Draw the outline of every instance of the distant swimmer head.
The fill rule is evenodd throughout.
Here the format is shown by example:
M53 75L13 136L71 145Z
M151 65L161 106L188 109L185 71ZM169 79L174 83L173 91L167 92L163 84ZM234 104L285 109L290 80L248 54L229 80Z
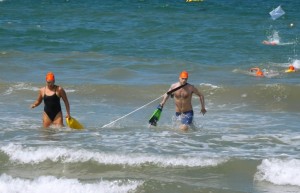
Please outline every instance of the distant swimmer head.
M46 76L46 80L47 82L51 82L55 81L55 77L53 73L52 72L48 72Z
M179 77L182 78L183 78L187 79L188 77L188 72L184 71L181 72Z
M287 69L284 71L289 73L290 72L296 72L296 69L295 68L291 63L288 68L289 69Z
M260 68L256 67L255 68L251 68L250 71L251 72L253 73L254 72L256 76L264 76L264 74L262 70Z
M293 65L289 65L289 70L295 70L294 66Z
M256 76L264 76L263 72L260 70L259 69L256 73Z

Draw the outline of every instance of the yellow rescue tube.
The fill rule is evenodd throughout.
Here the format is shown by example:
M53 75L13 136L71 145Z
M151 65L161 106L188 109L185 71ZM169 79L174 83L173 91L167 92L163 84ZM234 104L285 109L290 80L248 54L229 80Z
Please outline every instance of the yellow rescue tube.
M290 67L286 70L285 71L285 72L290 73L291 72L295 72L297 70L295 68L292 64L288 66Z
M295 70L288 69L284 71L287 73L295 72Z
M73 129L84 129L83 125L78 122L75 118L71 117L72 118L66 118L66 122L68 126L69 127Z

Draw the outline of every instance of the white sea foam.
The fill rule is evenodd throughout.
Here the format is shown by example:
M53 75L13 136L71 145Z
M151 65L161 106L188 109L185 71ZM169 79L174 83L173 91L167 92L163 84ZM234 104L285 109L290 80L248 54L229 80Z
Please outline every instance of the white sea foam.
M17 83L16 84L9 87L3 94L4 95L9 95L13 93L14 91L21 90L29 90L38 91L39 89L38 87L34 87L29 84L21 82Z
M131 190L134 190L143 183L140 181L134 181L130 180L124 181L116 180L118 181L106 181L100 180L94 183L84 183L76 179L57 178L53 176L41 176L37 178L30 180L31 179L14 178L11 176L4 174L0 175L0 193L14 193L18 192L27 193L84 193L123 193L127 192Z
M208 83L201 83L200 86L204 86L209 87L216 89L217 88L221 88L219 86Z
M300 69L300 60L294 60L292 64L295 68Z
M161 156L145 154L127 154L96 152L89 151L85 150L79 150L56 147L24 147L21 145L10 144L2 147L1 146L1 150L8 155L10 160L14 162L37 164L44 161L49 160L56 162L73 163L77 162L81 162L94 161L100 164L113 164L122 165L137 166L145 164L151 164L158 165L162 167L180 167L184 166L195 167L203 167L216 166L227 161L227 158L202 156L195 157L179 156Z
M65 92L69 93L74 92L76 92L76 90L72 89L65 89Z
M277 185L291 185L300 186L300 160L298 159L277 159L273 158L275 159L264 159L261 164L257 167L258 170L255 175L254 179L257 181L267 181Z
M27 83L20 82L18 83L17 83L11 86L5 91L1 94L4 95L9 95L16 91L23 90L37 91L41 88L33 86L32 85ZM65 89L65 91L69 93L71 92L75 92L77 90L71 89Z
M280 39L281 39L279 35L278 31L273 31L273 33L269 36L268 37L268 41L271 42L278 44L280 43Z

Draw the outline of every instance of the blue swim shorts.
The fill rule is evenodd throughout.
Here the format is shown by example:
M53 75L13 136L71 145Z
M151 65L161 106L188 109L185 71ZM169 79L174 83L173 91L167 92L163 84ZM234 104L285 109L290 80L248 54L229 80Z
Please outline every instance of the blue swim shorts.
M180 117L181 119L181 123L186 125L190 125L191 124L193 120L193 116L194 114L193 110L188 111L183 113L177 112L175 114L177 118Z

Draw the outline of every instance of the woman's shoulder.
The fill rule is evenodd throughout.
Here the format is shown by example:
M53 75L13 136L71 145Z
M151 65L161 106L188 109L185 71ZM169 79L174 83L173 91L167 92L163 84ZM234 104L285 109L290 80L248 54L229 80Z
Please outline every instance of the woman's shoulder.
M55 88L58 89L63 89L61 86L57 85L55 85Z
M41 87L39 90L42 94L45 90L47 88L44 86L45 87Z
M64 90L61 86L57 85L55 85L56 89L56 91L58 91L59 92Z

